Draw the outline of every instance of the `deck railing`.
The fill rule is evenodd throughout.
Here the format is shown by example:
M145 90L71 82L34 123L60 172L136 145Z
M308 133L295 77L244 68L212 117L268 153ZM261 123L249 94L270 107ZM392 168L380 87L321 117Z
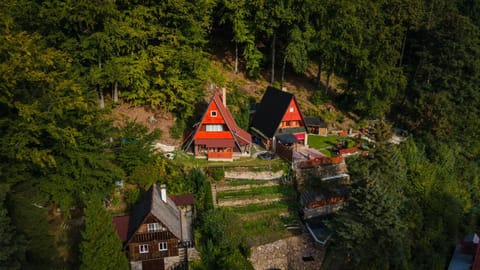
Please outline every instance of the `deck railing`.
M233 152L208 152L208 159L231 159L233 156Z

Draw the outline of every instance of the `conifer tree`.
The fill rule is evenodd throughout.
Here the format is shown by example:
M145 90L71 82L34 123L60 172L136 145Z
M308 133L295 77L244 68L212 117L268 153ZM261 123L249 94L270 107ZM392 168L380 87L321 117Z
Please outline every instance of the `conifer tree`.
M0 185L0 252L0 269L21 269L21 261L24 256L25 248L22 244L23 240L23 237L17 235L13 226L4 203L6 196L6 190L5 185Z
M85 227L81 237L83 238L80 249L81 253L81 270L97 269L116 270L128 269L128 262L126 257L122 250L122 245L114 229L111 216L102 206L99 200L91 199L87 204L85 210Z

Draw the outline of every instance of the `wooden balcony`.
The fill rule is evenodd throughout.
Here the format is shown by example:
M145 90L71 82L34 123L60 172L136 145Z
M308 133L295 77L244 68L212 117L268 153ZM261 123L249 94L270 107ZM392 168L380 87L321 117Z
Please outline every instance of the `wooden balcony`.
M140 233L135 234L132 240L132 242L142 243L145 242L150 242L156 240L167 240L172 238L171 233L167 231L160 231L156 232L152 232Z
M209 160L214 159L232 159L233 155L233 152L208 152L208 156L207 154Z

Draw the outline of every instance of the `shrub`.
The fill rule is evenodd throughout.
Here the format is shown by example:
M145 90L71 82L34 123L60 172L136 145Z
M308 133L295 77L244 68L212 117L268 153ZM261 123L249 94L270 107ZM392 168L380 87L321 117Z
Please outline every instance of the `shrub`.
M310 99L313 104L318 106L327 102L329 99L328 95L323 91L319 90L318 90L314 92Z
M131 208L138 200L140 196L140 190L137 188L133 188L135 189L127 190L125 196L126 194L126 201L128 205L129 208Z
M169 131L171 137L175 139L180 139L183 135L184 129L185 131L186 125L185 120L181 119L177 119L176 124L171 127Z
M208 174L216 181L218 181L224 179L225 175L225 172L223 168L219 168L219 167L217 168L209 168L208 170Z

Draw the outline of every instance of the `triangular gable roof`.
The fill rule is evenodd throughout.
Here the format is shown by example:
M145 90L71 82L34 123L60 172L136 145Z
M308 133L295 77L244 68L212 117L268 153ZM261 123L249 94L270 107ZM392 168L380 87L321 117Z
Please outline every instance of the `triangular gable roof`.
M264 94L260 103L257 108L257 110L254 115L250 128L253 128L263 133L266 137L272 138L279 126L292 100L294 101L300 113L303 123L305 123L304 119L294 95L290 93L277 89L273 87L269 86Z
M185 149L188 149L195 138L199 130L211 105L213 101L214 102L222 118L223 118L228 129L232 134L236 145L240 148L241 145L251 144L251 135L247 132L239 127L237 125L233 117L228 108L223 105L222 99L217 89L216 89L212 98L210 101L208 106L194 132L191 137L191 139L186 145Z
M176 237L181 240L181 226L180 211L172 200L167 195L167 202L164 202L161 198L161 192L159 188L155 183L152 186L142 198L135 206L130 217L128 236L128 241L130 241L132 237L139 228L144 222L146 217L150 213L157 219L166 226L169 231Z

